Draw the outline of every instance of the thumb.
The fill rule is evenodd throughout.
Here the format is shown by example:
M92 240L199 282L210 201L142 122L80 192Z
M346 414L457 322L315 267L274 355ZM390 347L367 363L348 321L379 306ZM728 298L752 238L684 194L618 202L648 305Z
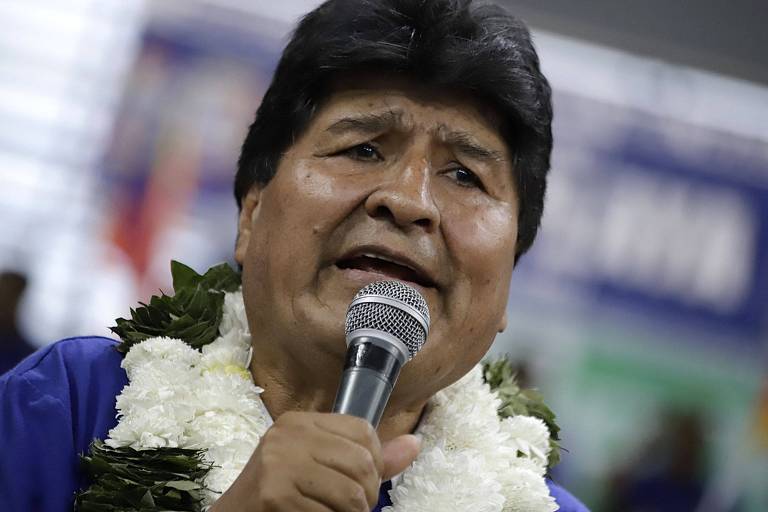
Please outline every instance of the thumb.
M384 470L381 477L383 482L388 480L405 470L415 459L419 454L421 447L421 441L417 436L410 434L406 434L393 439L385 443L382 447L382 455L384 463Z

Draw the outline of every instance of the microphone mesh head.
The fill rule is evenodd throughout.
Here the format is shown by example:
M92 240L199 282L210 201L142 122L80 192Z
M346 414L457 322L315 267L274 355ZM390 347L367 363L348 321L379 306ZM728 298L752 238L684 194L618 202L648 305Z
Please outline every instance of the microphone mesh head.
M345 332L346 336L358 329L372 329L382 331L399 339L407 348L412 359L425 343L428 332L430 319L428 306L425 300L417 290L399 281L379 281L367 285L358 292L348 310L346 318ZM423 317L421 322L414 310Z

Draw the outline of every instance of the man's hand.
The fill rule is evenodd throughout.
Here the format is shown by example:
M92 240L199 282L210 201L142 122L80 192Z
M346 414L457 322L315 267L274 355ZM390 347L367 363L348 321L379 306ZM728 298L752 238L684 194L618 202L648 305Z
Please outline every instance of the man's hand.
M263 437L241 474L212 508L211 512L233 512L237 511L258 512L304 511L311 512L368 512L377 504L381 482L403 471L418 455L419 443L415 436L409 435L400 436L382 446L374 429L364 420L347 415L323 413L291 412L281 415Z

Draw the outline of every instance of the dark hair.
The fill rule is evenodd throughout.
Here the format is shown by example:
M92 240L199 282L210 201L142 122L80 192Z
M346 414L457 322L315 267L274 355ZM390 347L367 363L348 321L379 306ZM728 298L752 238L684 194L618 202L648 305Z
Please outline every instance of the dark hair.
M532 45L529 32L523 23L496 5L471 6L471 0L328 0L301 20L284 52L242 147L235 184L237 206L254 183L265 184L274 176L283 153L296 141L328 94L330 80L346 72L371 71L404 75L426 85L467 93L499 113L502 120L501 133L514 157L514 170L519 201L519 229L516 247L516 259L532 245L540 223L552 145L551 125L552 115L550 86L540 71L538 57Z

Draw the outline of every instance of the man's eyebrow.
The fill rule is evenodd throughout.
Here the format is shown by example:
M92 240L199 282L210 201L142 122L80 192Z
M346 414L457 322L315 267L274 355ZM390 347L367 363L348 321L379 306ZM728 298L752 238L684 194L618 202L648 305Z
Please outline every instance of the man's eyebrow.
M438 135L441 141L454 148L457 152L462 153L469 157L488 163L495 163L506 161L504 154L500 151L488 148L480 143L469 133L462 131L449 130L445 126L441 126L438 130Z
M376 113L368 113L356 114L343 117L333 122L326 130L331 133L338 134L349 131L353 131L368 134L380 133L392 128L402 128L404 125L402 111L394 109Z

